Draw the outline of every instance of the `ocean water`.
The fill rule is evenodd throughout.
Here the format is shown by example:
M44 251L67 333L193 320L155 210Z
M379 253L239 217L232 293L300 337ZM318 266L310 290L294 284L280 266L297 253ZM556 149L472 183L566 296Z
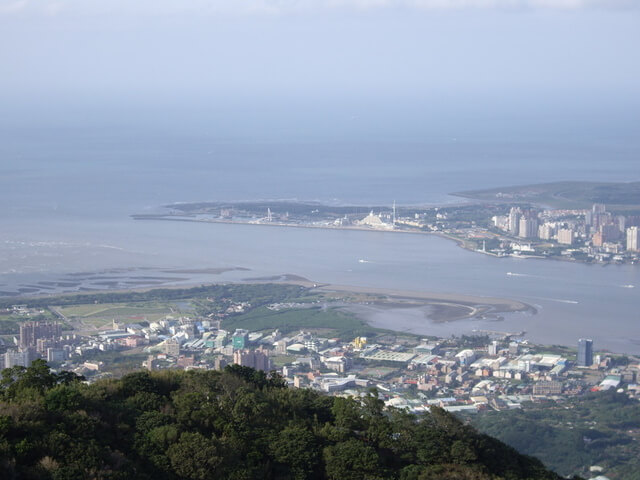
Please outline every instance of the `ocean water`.
M509 314L502 323L469 321L435 325L411 312L392 312L376 319L376 323L427 334L469 333L475 329L526 331L529 339L549 343L575 344L579 337L593 337L597 348L640 354L640 268L636 266L591 266L549 261L492 258L460 249L454 243L438 237L375 232L314 230L131 220L130 214L151 212L170 202L257 199L295 199L359 205L393 203L423 205L461 201L447 194L460 190L560 180L640 181L637 163L640 146L630 135L620 139L613 131L542 133L532 136L499 131L465 133L446 129L384 136L369 134L288 135L286 131L260 135L228 135L203 126L175 129L139 123L135 127L79 125L0 128L0 293L38 293L90 288L115 288L147 284L208 282L293 273L320 282L394 289L458 293L513 298L537 306L537 315ZM223 273L179 273L175 270L244 267Z

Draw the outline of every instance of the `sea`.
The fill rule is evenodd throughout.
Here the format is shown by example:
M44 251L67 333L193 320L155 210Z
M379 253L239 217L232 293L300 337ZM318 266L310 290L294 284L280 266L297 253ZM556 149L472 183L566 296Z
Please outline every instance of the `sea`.
M359 117L348 112L333 128L327 118L317 132L312 121L255 122L243 129L235 118L234 129L218 118L209 122L204 117L158 121L148 118L103 122L80 116L65 120L0 124L0 295L9 296L161 285L186 285L297 274L314 282L420 292L443 292L515 299L534 306L537 313L510 313L498 318L437 323L412 309L387 309L370 316L375 325L427 335L449 336L485 331L526 332L526 338L536 343L575 345L579 338L593 338L595 349L640 355L640 265L585 265L558 261L491 257L459 248L454 242L435 236L382 232L281 228L261 226L132 220L131 214L158 212L162 206L178 202L262 200L294 200L353 205L400 204L421 208L464 201L449 194L461 190L564 180L640 181L640 142L631 129L603 128L601 124L546 123L534 133L506 122L473 128L473 119L449 120L445 128L434 120L423 128L402 129L395 123L385 130L383 121L353 128Z

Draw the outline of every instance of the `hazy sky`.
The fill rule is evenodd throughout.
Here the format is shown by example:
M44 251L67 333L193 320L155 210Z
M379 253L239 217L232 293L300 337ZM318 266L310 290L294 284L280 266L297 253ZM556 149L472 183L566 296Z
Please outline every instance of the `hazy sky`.
M515 105L556 105L560 100L576 110L595 103L621 109L640 103L640 1L617 0L260 0L197 1L193 0L0 0L0 100L12 114L30 112L41 117L62 104L70 109L101 105L107 108L122 104L155 106L239 105L254 102L276 110L284 101L286 106L349 102L394 105L430 105L443 111L462 105L492 105L499 110Z

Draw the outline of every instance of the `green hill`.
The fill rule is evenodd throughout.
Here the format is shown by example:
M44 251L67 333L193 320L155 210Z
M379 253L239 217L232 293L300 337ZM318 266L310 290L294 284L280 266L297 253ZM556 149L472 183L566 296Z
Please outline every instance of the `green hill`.
M597 203L606 204L608 210L614 212L635 213L640 210L640 182L594 182L567 181L530 185L521 185L453 193L452 195L493 202L514 203L522 202L549 206L554 208L577 209L591 208L592 204Z
M605 468L606 476L613 479L640 480L640 445L637 439L640 432L640 402L629 398L626 393L618 393L612 389L605 392L597 392L570 399L564 402L526 403L523 409L499 412L488 412L477 416L471 420L479 430L496 437L523 453L536 456L560 474L588 473L588 466L597 465Z
M231 366L224 371L190 371L136 372L117 380L108 380L86 385L71 373L52 374L44 361L37 361L27 369L16 367L4 370L0 382L0 478L5 479L337 479L445 479L479 480L500 479L560 479L535 459L522 455L494 438L479 433L437 407L420 419L400 411L387 411L374 393L358 400L324 396L310 390L287 388L280 377L272 377L245 367Z

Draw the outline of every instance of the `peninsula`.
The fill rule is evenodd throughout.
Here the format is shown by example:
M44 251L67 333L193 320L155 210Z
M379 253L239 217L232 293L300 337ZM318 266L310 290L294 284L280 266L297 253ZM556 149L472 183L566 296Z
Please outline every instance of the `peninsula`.
M180 203L163 206L158 213L131 215L136 220L160 220L240 224L304 228L349 229L421 234L436 234L456 241L463 248L498 257L544 258L589 263L623 263L638 264L640 256L640 182L628 183L559 182L550 184L530 185L454 193L469 200L455 204L423 206L417 205L330 205L313 202L291 201L257 201Z

